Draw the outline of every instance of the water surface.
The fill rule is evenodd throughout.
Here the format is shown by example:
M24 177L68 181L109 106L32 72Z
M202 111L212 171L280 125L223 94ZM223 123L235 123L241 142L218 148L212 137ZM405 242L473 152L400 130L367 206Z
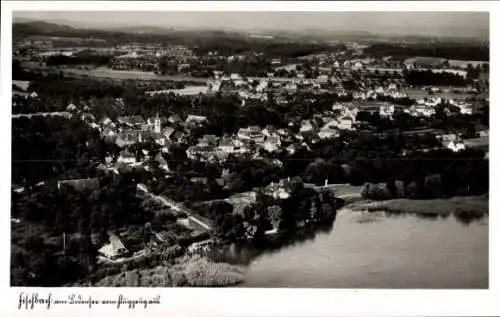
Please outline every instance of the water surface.
M248 263L246 278L241 287L360 288L488 288L488 218L468 224L458 221L453 215L446 218L425 219L410 215L389 216L383 213L366 214L348 211L339 211L334 226L330 231L316 234L314 238L273 251L259 252L254 249L242 248L232 250L232 255Z

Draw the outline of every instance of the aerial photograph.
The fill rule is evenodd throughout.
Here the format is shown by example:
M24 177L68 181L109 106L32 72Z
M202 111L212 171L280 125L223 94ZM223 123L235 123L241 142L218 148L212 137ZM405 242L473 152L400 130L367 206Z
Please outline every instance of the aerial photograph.
M184 287L392 289L489 289L489 85L490 33L488 12L419 12L149 11L79 11L14 11L12 18L12 63L10 233L10 285L32 287Z

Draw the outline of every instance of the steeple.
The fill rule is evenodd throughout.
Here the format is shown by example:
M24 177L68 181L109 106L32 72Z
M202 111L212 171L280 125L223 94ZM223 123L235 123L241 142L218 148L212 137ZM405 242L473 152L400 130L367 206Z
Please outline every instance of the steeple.
M154 124L154 132L156 133L160 133L161 131L161 123L158 112L157 112Z

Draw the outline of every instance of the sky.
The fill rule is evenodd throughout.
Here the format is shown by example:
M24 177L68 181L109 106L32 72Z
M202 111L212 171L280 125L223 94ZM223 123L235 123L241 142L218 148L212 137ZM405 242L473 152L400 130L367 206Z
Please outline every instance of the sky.
M368 31L373 33L445 36L461 36L472 37L489 35L489 14L485 12L363 12L239 12L185 12L166 11L162 12L132 11L43 11L19 11L14 13L14 18L25 18L49 21L55 20L76 26L101 27L132 26L151 26L181 28L208 28L212 29L225 28L242 30L263 29L289 30L293 31L307 29L322 29L334 31Z

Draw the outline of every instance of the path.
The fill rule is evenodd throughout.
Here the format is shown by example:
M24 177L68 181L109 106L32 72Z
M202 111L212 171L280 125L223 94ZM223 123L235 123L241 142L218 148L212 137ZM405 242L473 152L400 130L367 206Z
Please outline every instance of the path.
M18 118L25 117L30 118L34 116L56 116L71 117L71 114L68 112L40 112L36 113L22 113L12 114L12 118Z
M143 184L138 184L137 187L141 190L146 193L152 198L158 201L172 209L178 212L184 212L188 217L192 221L196 223L202 227L206 230L212 230L212 225L210 221L196 214L189 209L184 206L180 203L176 202L169 198L161 195L155 195L149 191L147 187Z

